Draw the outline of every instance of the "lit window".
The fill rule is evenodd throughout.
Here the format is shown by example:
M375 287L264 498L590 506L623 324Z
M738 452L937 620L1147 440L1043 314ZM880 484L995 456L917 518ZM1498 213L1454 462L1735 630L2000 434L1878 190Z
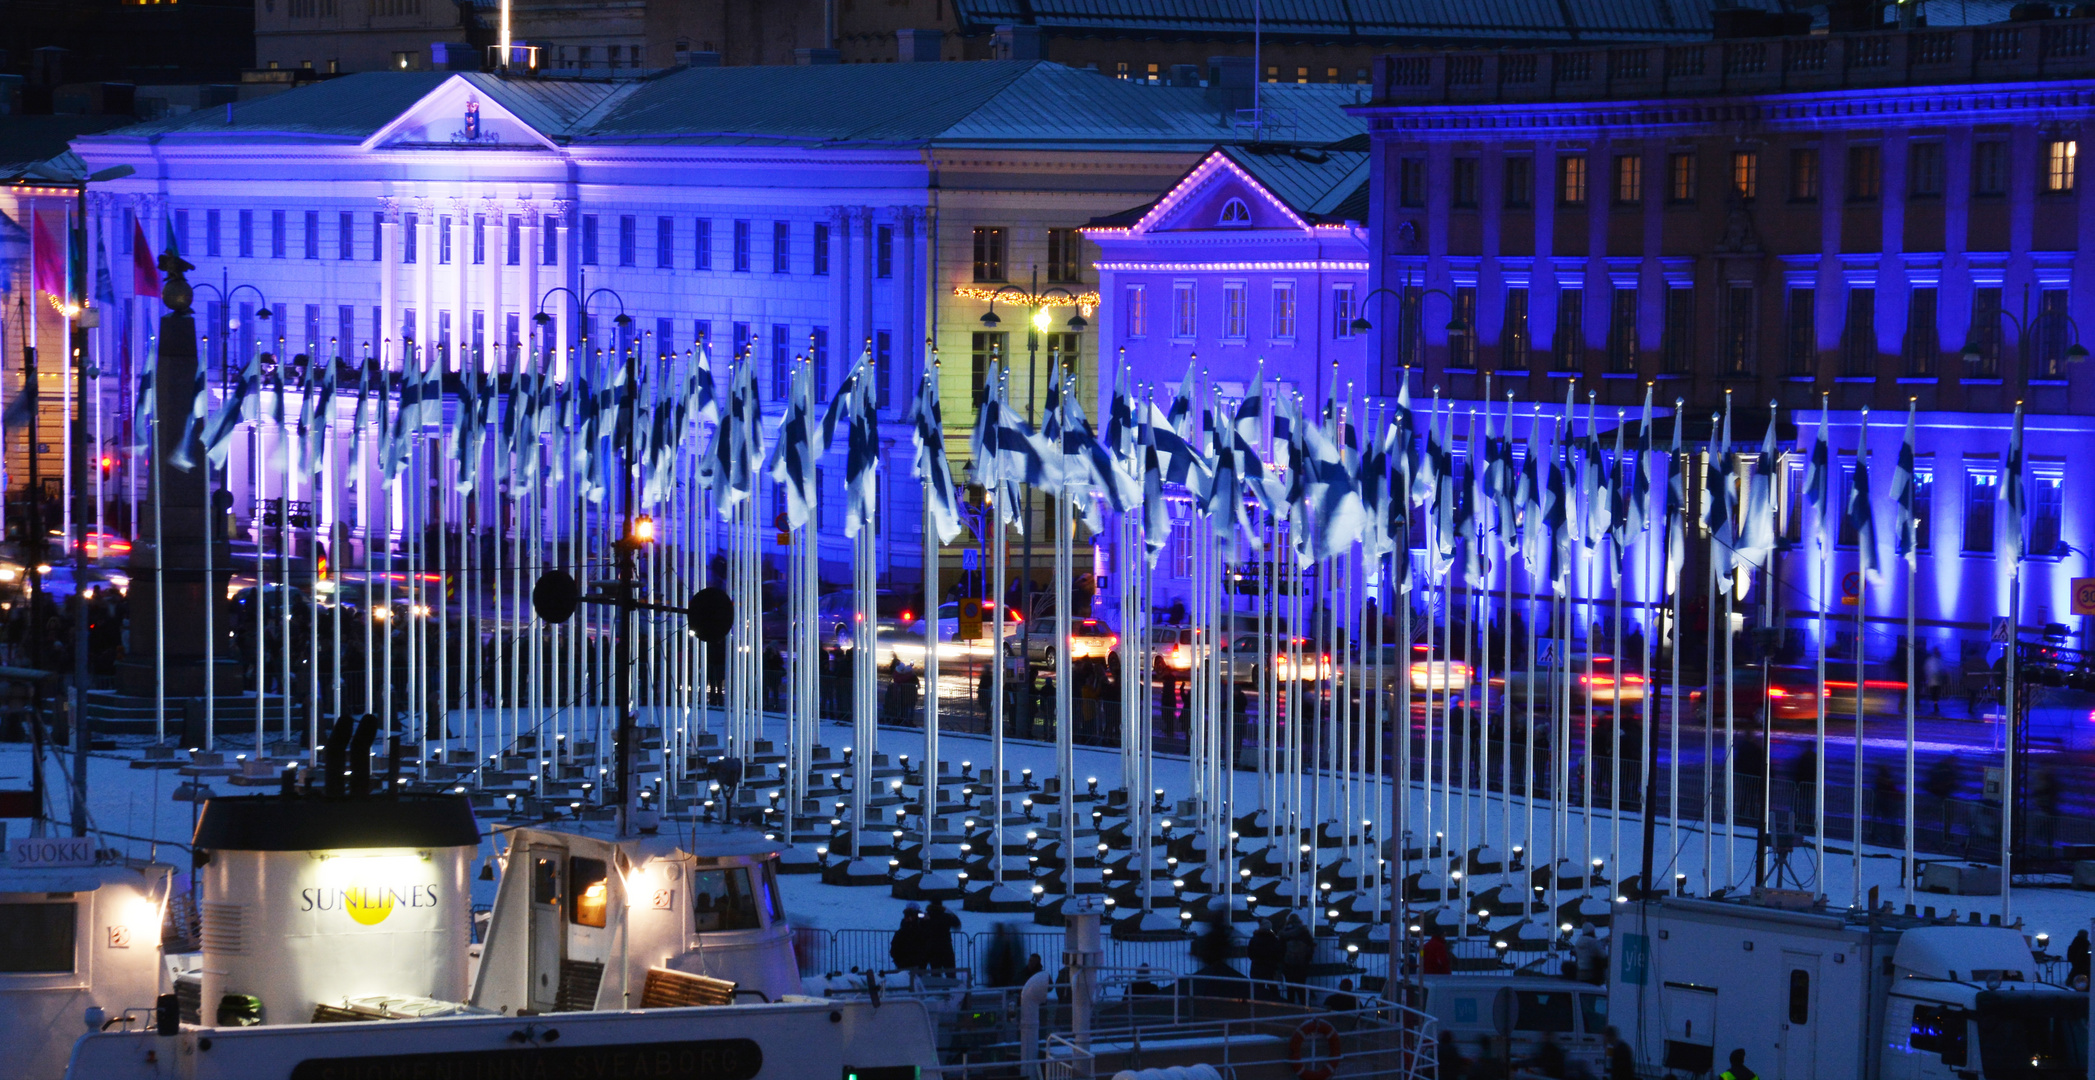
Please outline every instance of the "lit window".
M2054 140L2047 144L2046 190L2050 192L2072 192L2075 186L2075 164L2077 152L2077 142L2072 140Z
M1349 339L1356 336L1352 323L1357 313L1355 309L1355 286L1351 284L1340 284L1333 287L1332 297L1333 337L1339 339Z
M1247 314L1246 291L1244 282L1229 282L1224 285L1224 324L1223 335L1225 339L1241 340L1247 336Z
M1582 156L1568 156L1561 159L1559 164L1560 178L1560 197L1562 202L1567 205L1583 204L1586 200L1586 159Z
M1694 200L1697 179L1696 156L1693 152L1680 152L1669 155L1669 200L1676 202L1690 202Z
M1183 339L1193 338L1196 333L1196 316L1195 285L1191 282L1176 282L1174 286L1174 301L1173 305L1174 325L1174 336Z
M1634 155L1625 155L1615 158L1616 172L1616 202L1626 204L1634 204L1641 201L1642 194L1641 157Z
M1735 151L1732 156L1732 187L1744 200L1752 200L1757 196L1758 174L1758 156L1756 151Z
M1227 226L1247 226L1251 224L1251 216L1244 200L1240 198L1230 198L1224 203L1217 224Z
M1296 284L1291 281L1278 281L1273 283L1272 294L1272 337L1277 340L1292 340L1296 335Z
M1126 318L1127 324L1126 335L1130 338L1141 338L1147 335L1146 301L1146 287L1137 283L1127 286Z

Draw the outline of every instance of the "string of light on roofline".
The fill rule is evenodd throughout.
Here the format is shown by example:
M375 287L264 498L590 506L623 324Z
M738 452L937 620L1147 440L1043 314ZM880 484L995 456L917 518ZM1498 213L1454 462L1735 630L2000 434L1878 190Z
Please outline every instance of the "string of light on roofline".
M990 288L971 285L963 285L954 287L953 295L965 299L1002 302L1019 306L1036 308L1077 307L1082 315L1090 316L1101 302L1100 294L1094 290L1072 295L1059 292L1051 293L1028 293L1021 290Z
M1095 264L1098 269L1120 272L1136 271L1175 272L1214 271L1368 271L1368 262L1336 261L1280 261L1276 262L1103 262Z

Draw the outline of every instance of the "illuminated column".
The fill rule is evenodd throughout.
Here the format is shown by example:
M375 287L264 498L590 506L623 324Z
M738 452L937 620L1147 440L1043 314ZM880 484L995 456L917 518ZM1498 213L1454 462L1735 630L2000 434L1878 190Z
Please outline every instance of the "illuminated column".
M553 202L553 219L548 226L552 231L551 247L560 263L558 271L553 275L555 282L570 289L579 283L576 274L579 253L573 247L573 217L575 206L574 200L560 199ZM567 355L575 348L576 329L572 324L576 303L564 297L548 307L554 318L556 348L562 355L553 367L556 373L572 378ZM541 286L550 289L552 285L542 281Z
M835 206L832 210L833 256L835 300L835 317L831 343L832 360L838 372L845 371L858 354L844 351L851 348L852 335L851 245L852 208ZM816 387L833 386L841 382L830 382L830 373L817 371Z
M484 253L482 273L488 359L487 369L500 372L506 368L509 358L504 347L507 343L504 278L506 269L507 221L504 204L491 197L483 200L481 232L484 244Z
M433 287L434 283L434 269L438 256L435 241L436 232L435 203L433 199L424 198L418 201L415 244L417 248L416 271L417 300L415 336L417 343L434 340L435 323ZM407 356L407 343L403 339L402 348L403 371Z
M539 281L539 268L542 254L539 233L539 210L535 203L527 199L517 204L517 211L520 216L519 249L518 253L522 292L520 304L520 334L524 339L523 356L531 357L540 337L531 319L537 310L542 292Z
M472 260L471 201L460 196L451 200L452 212L451 232L454 273L454 287L450 305L453 312L453 344L451 364L453 370L464 371L472 352L471 304L472 290Z

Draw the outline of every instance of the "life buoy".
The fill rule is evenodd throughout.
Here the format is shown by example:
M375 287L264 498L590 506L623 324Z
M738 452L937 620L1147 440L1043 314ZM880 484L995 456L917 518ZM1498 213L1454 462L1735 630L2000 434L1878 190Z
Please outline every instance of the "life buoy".
M1342 1052L1337 1030L1329 1021L1319 1018L1311 1018L1300 1024L1291 1037L1288 1054L1289 1059L1299 1080L1331 1080Z

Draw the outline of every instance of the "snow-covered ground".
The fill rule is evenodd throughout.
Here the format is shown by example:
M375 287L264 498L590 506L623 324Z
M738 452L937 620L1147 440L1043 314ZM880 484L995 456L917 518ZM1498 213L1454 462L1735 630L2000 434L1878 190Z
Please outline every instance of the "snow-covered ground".
M172 770L131 768L136 750L94 753L89 762L89 814L92 827L104 834L105 844L142 857L158 842L187 843L193 824L193 804L172 798L181 778ZM797 924L829 929L893 929L906 905L881 888L829 887L806 875L786 878L788 908ZM2011 915L2024 919L2028 932L2047 932L2061 944L2095 918L2095 893L2060 887L2025 885L2013 891ZM1659 881L1683 872L1694 890L1702 880L1704 835L1693 825L1674 833L1661 818L1656 831ZM1861 871L1861 889L1877 888L1880 899L1903 905L1899 851L1865 845ZM1830 842L1823 885L1815 888L1839 905L1853 896L1854 866L1841 837ZM1077 748L1072 787L1095 775L1102 790L1119 785L1119 751ZM1004 750L1009 774L1032 768L1036 781L1055 774L1053 746L1013 741ZM991 740L981 736L941 734L941 756L957 768L963 760L984 768L992 758ZM32 757L26 744L0 744L0 788L27 788ZM52 810L63 821L69 805L72 758L53 753L46 766ZM1916 904L1991 915L2001 910L1998 898L1917 894ZM1156 781L1174 801L1189 787L1184 758L1165 755L1156 762ZM892 757L903 753L921 759L924 738L920 731L882 729L878 748ZM1742 827L1731 853L1735 889L1750 885L1754 856L1752 831ZM1470 797L1471 820L1489 822L1490 833L1473 839L1500 842L1503 800ZM1621 827L1624 873L1636 873L1640 863L1641 820L1625 814ZM1547 807L1539 808L1530 865L1550 859ZM1238 813L1255 807L1258 791L1256 773L1235 774ZM1607 855L1612 831L1603 809L1594 821L1595 854ZM1567 854L1576 857L1584 851L1583 819L1575 816L1567 829ZM852 742L848 725L824 724L822 740L838 749ZM964 929L975 932L1015 917L963 914ZM1802 847L1789 861L1793 873L1813 874L1814 852ZM1725 846L1720 836L1711 845L1718 887L1725 884ZM1526 844L1524 809L1516 799L1514 844ZM1413 825L1424 819L1424 792L1413 789ZM233 787L219 780L212 785L218 794L239 794L269 789ZM476 881L476 901L492 901L493 883ZM783 740L784 723L774 717L768 734ZM161 859L183 865L182 853L162 850ZM1386 796L1375 796L1366 804L1386 807ZM19 836L24 821L6 823Z

